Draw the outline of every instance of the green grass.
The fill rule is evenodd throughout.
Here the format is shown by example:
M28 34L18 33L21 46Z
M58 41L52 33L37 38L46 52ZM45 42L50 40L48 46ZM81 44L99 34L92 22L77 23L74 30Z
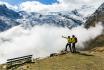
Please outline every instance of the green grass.
M51 57L37 61L36 63L25 64L25 65L20 67L17 69L15 70L21 70L19 69L24 68L24 70L104 70L104 59L102 57L94 55L84 54L75 54L67 53L69 54L62 55Z

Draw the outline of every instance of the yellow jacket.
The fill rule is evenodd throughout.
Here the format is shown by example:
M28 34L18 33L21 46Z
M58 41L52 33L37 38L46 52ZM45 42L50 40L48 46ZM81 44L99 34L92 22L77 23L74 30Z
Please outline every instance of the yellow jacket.
M75 38L71 38L71 42L74 43L76 42L76 39Z
M76 38L67 38L68 43L76 43Z
M71 43L72 42L71 38L67 38L68 43Z

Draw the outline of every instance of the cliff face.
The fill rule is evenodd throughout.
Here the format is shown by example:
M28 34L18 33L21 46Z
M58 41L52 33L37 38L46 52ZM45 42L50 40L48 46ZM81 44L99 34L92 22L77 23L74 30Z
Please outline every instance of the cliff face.
M104 2L93 14L89 17L85 24L85 28L87 28L87 29L92 26L95 26L98 22L102 22L103 29L104 27ZM88 43L88 47L89 46L87 49L91 48L89 49L96 47L103 47L104 45L104 29L102 34L103 35L101 35L97 37L93 40Z
M85 27L88 28L91 26L96 26L94 25L98 22L103 22L103 26L104 24L104 2L93 14L89 17L85 24Z

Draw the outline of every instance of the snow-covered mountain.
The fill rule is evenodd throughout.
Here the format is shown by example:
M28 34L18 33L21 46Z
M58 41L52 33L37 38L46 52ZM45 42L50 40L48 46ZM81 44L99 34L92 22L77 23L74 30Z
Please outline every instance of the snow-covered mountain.
M7 8L6 5L2 4L4 5L0 5L0 31L3 31L8 29L19 24L21 23L19 23L15 20L21 17L19 14L19 13Z
M71 28L74 27L78 26L82 24L83 24L83 23L85 19L83 18L85 18L82 14L81 15L77 9L72 11L65 11L55 12L51 12L44 14L39 13L35 12L32 12L28 13L24 11L21 11L17 12L8 8L7 7L7 6L3 4L4 5L0 5L0 31L4 31L14 26L16 26L20 24L21 24L25 27L37 25L41 25L46 24L58 26Z
M77 26L82 24L83 22L82 23L83 18L80 14L79 15L77 11L74 12L74 11L70 12L50 12L46 14L34 13L35 12L30 13L22 12L19 13L23 15L23 19L21 20L27 21L27 24L31 24L32 26L35 25L39 25L48 24L57 26L68 27L69 28Z

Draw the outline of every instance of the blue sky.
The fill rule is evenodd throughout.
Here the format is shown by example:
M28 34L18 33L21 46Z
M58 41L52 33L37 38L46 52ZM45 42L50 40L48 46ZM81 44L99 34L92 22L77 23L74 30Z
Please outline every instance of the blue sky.
M21 2L28 1L38 1L44 4L51 4L57 2L57 0L0 0L0 1L4 1L9 3L13 5L23 3Z

